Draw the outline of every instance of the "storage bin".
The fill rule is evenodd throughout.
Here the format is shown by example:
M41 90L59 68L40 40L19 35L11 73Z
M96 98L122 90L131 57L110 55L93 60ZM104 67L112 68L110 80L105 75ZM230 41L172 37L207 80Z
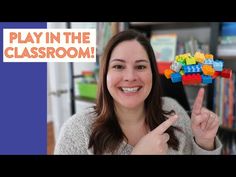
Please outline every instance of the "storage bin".
M95 83L86 83L78 82L78 85L79 95L83 97L91 98L96 99L97 88L97 84Z

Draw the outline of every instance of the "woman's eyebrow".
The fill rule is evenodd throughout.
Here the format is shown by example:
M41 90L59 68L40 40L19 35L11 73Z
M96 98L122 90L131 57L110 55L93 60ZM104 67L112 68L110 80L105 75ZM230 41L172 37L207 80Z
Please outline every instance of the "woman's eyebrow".
M125 63L125 60L121 59L118 59L114 58L116 59L110 59L112 60L109 62L113 62L117 61Z
M125 63L126 61L124 59L120 59L114 58L113 60L112 58L110 62L116 62L116 61ZM136 60L135 63L146 62L144 63L149 63L149 60L141 59L140 60Z
M140 60L136 60L135 63L144 62L149 63L149 60L141 59Z

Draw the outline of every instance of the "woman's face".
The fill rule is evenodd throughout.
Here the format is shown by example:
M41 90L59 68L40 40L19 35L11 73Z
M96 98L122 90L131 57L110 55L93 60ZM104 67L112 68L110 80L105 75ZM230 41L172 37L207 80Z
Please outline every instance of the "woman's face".
M107 78L107 86L110 93L114 100L115 105L123 106L123 107L132 109L133 108L137 108L144 105L144 101L148 96L151 90L152 86L152 73L149 59L147 54L145 50L141 44L135 40L131 40L129 41L125 41L120 43L113 49L109 63Z

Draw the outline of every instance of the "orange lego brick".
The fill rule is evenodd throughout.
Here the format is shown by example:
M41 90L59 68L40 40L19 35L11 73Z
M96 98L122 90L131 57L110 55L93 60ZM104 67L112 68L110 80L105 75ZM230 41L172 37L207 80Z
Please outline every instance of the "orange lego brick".
M203 65L202 68L202 73L203 71L204 75L208 75L213 76L215 71L212 66L208 65Z
M171 69L166 69L164 72L165 77L168 79L172 78L171 77L171 74L174 73Z
M205 59L213 59L215 57L211 54L205 54Z

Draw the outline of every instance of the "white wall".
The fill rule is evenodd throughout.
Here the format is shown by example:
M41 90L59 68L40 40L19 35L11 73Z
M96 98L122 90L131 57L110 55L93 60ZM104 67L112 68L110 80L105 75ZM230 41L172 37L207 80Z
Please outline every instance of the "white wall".
M48 93L47 98L47 122L49 122L53 121L52 106L52 101L50 95L49 97L49 93L51 89L50 87L49 72L47 72L47 95ZM49 29L53 28L52 29L54 28L57 29L60 28L58 29L62 28L60 29L66 28L66 23L64 22L48 22L47 24L47 28ZM63 67L61 71L62 72L66 72L63 69Z
M51 97L49 95L50 90L51 90L50 86L49 77L49 72L47 72L47 122L52 122L53 120L52 110L52 106Z
M48 22L47 24L47 28L50 29L65 29L66 27L66 22Z

